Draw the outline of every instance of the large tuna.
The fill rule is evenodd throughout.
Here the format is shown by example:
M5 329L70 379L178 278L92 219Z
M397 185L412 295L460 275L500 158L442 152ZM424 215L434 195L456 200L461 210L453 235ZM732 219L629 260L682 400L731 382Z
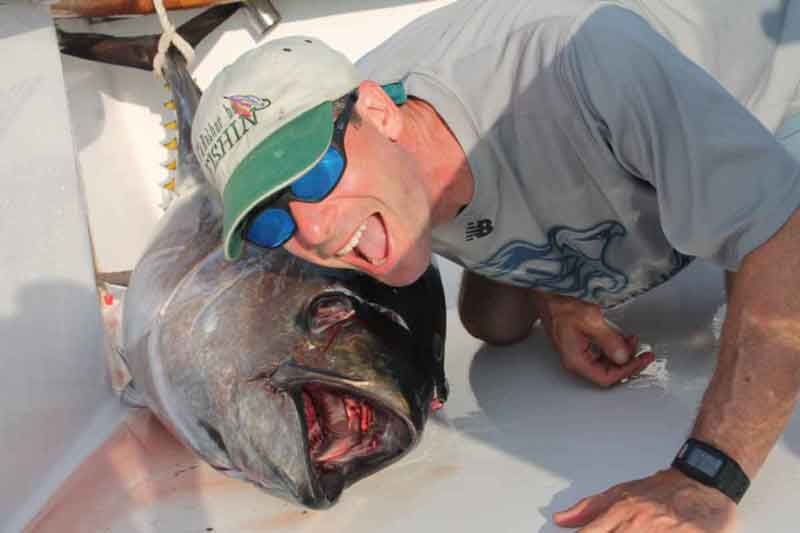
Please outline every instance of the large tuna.
M345 487L401 458L418 442L432 407L446 400L447 390L443 366L445 315L443 292L438 272L433 266L415 285L393 289L356 272L322 269L279 250L270 251L251 246L236 263L225 261L221 248L221 204L218 192L207 183L190 147L190 125L200 94L179 54L169 52L164 70L177 104L179 131L178 199L166 212L152 240L133 271L123 313L123 350L135 387L127 396L140 398L177 437L215 468L253 483L275 495L317 509L332 505ZM150 70L157 37L126 38L59 32L62 52ZM204 13L181 29L183 35L193 35L196 41L231 12L231 6L221 6Z

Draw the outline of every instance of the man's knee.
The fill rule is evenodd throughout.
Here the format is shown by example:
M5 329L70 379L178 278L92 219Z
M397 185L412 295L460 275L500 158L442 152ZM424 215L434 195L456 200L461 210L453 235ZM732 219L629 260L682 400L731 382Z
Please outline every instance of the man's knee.
M465 270L462 280L459 301L459 311L461 320L466 330L473 336L490 344L497 345L509 345L523 340L528 337L536 317L532 291L526 289L498 283Z
M500 346L511 345L522 341L529 336L532 323L528 325L516 324L509 325L498 320L479 318L471 316L466 316L462 311L461 316L462 323L469 334L491 345Z

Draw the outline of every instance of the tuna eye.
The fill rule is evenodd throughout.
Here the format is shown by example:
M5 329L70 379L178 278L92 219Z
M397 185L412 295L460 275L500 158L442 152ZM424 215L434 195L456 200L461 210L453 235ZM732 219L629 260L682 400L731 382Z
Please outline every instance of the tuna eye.
M307 325L310 332L316 335L321 334L331 327L346 321L355 316L355 310L354 301L348 295L337 293L332 293L319 296L313 300L309 306L308 311Z

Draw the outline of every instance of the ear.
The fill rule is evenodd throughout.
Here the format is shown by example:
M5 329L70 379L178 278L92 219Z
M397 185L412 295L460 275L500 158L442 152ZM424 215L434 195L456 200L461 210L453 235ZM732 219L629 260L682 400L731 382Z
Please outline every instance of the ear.
M403 128L403 116L399 108L383 90L381 86L372 80L365 80L360 83L358 90L358 100L355 108L360 116L371 123L379 132L391 141L397 141Z

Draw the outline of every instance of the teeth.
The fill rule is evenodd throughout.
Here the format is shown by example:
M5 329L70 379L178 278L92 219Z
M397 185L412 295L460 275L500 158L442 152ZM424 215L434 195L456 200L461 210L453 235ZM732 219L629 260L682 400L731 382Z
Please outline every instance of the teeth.
M353 250L357 246L359 242L361 237L366 229L367 225L365 221L357 230L352 237L348 243L335 254L338 256L343 256L347 254Z

